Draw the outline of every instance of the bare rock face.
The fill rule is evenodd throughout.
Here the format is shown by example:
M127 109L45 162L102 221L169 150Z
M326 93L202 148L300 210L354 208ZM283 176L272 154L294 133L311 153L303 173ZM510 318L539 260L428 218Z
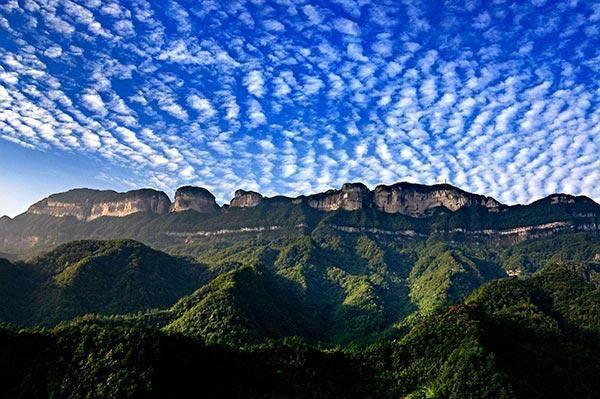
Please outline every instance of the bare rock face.
M365 208L370 206L372 199L372 194L368 188L362 183L347 183L343 185L341 190L330 190L324 193L312 195L307 197L308 205L313 208L325 211L334 211L340 209L350 211Z
M430 215L435 208L444 207L454 212L465 206L480 205L494 211L500 210L503 206L492 198L469 193L447 184L430 186L407 183L399 183L389 186L379 185L372 192L363 183L347 183L339 190L330 190L326 192L294 198L279 196L265 199L261 194L251 191L237 190L229 206L222 209L254 207L264 202L273 205L289 203L304 204L322 211L333 211L340 210L351 211L367 208L374 208L387 213L399 213L419 217ZM85 189L77 189L62 193L52 195L31 206L26 213L50 215L57 217L74 217L80 220L89 221L105 216L120 217L139 212L147 212L160 215L169 212L178 212L192 210L203 213L213 213L219 210L214 197L208 190L198 187L186 186L178 189L175 195L175 200L172 205L165 193L149 189L137 190L124 193ZM555 195L548 198L551 203L571 203L575 197L563 195Z
M374 206L378 209L388 213L399 213L417 217L425 216L431 213L434 208L444 207L452 211L455 211L465 206L480 205L496 211L502 206L495 199L465 192L457 188L450 185L444 184L428 186L408 183L399 183L391 186L380 185L375 188L373 196Z
M204 188L191 186L185 186L177 189L174 201L170 209L171 212L180 212L188 210L193 210L202 213L213 213L217 211L218 207L214 195Z
M407 183L398 183L391 186L381 185L371 192L363 183L345 183L340 190L332 190L307 196L301 196L293 199L281 197L294 204L304 203L312 208L327 212L339 210L351 211L368 208L374 208L387 213L398 213L418 217L423 217L432 214L435 208L444 207L450 210L455 211L465 206L477 205L486 207L491 210L499 210L503 206L492 198L469 193L447 184L430 186ZM230 206L254 206L261 202L275 203L278 197L270 198L264 198L257 193L238 190Z
M163 214L168 213L171 203L168 197L165 193L148 189L129 191L123 194L121 198L110 201L97 202L92 205L92 208L87 220L91 220L105 216L120 217L139 212L145 212L157 214Z
M234 197L230 203L230 207L253 207L258 205L262 201L263 197L262 195L256 192L250 191L240 190L235 191Z
M147 212L157 214L163 214L168 212L171 204L169 198L165 193L149 189L134 190L124 193L120 193L110 190L75 189L62 193L54 194L34 204L26 212L30 214L40 214L58 217L74 217L79 220L89 221L105 216L120 217L139 212Z

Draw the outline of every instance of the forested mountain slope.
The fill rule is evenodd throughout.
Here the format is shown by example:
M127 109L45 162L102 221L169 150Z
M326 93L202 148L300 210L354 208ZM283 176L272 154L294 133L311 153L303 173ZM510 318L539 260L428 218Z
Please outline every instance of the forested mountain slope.
M49 326L87 314L94 314L136 320L150 327L201 338L207 342L243 346L298 336L307 342L331 345L366 345L405 330L416 321L449 305L460 303L472 292L486 282L505 278L509 275L528 275L554 263L597 262L600 252L600 240L582 233L557 235L552 237L526 241L513 246L475 245L459 242L383 239L371 234L354 235L341 232L328 232L327 238L304 235L267 240L247 240L234 245L194 246L185 251L195 253L194 258L168 255L133 241L79 241L65 244L46 254L23 262L0 261L0 293L4 299L0 307L0 321L26 326L42 325Z
M597 377L600 367L600 340L598 275L600 268L597 263L579 262L548 265L533 276L525 279L506 279L486 284L469 297L466 302L435 313L416 323L406 334L382 340L364 350L320 350L289 341L242 350L205 344L203 339L149 329L131 320L117 320L86 318L47 330L28 331L5 328L0 330L0 376L4 382L3 395L7 397L95 397L100 395L118 397L158 397L181 396L191 391L202 393L203 397L260 398L483 398L594 398L600 388Z

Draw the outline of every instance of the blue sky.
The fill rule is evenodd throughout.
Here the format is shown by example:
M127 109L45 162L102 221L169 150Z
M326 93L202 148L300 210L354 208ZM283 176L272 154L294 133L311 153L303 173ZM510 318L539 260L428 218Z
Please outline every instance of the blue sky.
M0 214L14 215L48 193L83 186L124 190L146 186L166 190L170 196L178 185L195 184L209 188L221 202L228 202L236 188L255 189L265 194L298 194L328 189L349 181L361 181L370 186L404 180L430 184L446 180L465 189L493 196L506 203L528 202L553 192L584 194L600 201L600 2L592 0L470 1L349 1L208 1L4 0L0 6Z

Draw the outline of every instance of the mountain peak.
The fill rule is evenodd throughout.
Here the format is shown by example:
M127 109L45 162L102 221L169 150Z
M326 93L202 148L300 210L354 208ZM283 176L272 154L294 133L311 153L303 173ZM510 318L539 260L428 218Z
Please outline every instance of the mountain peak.
M258 205L262 201L263 197L261 194L253 191L246 191L241 189L235 190L234 197L230 203L230 207L253 207Z
M426 185L404 182L400 182L392 185L380 185L375 188L374 193L374 197L375 207L387 213L401 213L413 216L424 216L432 212L434 208L444 207L452 211L455 211L465 206L479 205L495 211L501 208L502 204L497 201L493 198L467 192L449 184Z
M341 190L344 191L370 191L368 187L364 184L361 182L351 182L349 183L344 183L342 186Z
M476 205L485 207L494 211L502 209L503 205L493 198L467 192L449 184L424 185L406 182L399 182L392 185L378 185L374 190L370 190L365 184L359 182L343 183L341 188L299 197L290 200L295 203L306 202L310 207L323 211L343 210L350 211L367 208L374 208L387 213L399 213L417 217L422 217L431 214L435 208L444 207L452 211L458 210L464 206ZM231 207L254 207L266 201L267 203L288 198L280 196L273 198L264 198L261 194L251 191L237 190L234 198L231 202Z
M58 217L72 216L79 220L93 220L103 216L124 216L138 212L146 212L158 214L167 213L171 204L169 198L164 192L151 189L140 189L121 193L111 190L100 190L84 188L78 188L61 193L53 194L30 206L26 213L33 214L43 214Z
M429 216L438 208L444 208L453 211L470 206L480 206L495 212L508 208L491 197L471 193L447 183L428 185L406 182L399 182L389 185L378 185L372 190L360 182L347 182L339 188L293 198L284 196L266 197L257 192L240 189L236 190L230 205L224 205L224 208L247 208L265 204L305 204L312 208L326 212L340 210L352 211L367 208L374 209L387 213L397 213L417 217ZM26 213L31 214L43 214L58 217L71 216L84 221L89 221L104 216L120 217L139 212L145 212L160 215L170 212L180 212L190 210L201 213L215 213L220 209L213 194L206 188L188 185L177 188L172 205L165 192L149 189L140 189L121 193L111 190L103 190L79 188L51 195L32 205ZM550 195L535 202L552 204L595 203L587 197L559 193Z
M310 195L306 197L309 206L313 208L325 211L332 211L340 209L350 211L369 207L372 200L372 193L364 183L346 183L342 185L341 190L328 190L327 192Z
M582 195L576 196L570 194L560 193L555 193L547 196L538 200L533 202L532 204L548 204L552 205L565 204L585 204L583 203L592 204L596 204L591 198Z
M189 186L184 186L177 189L173 203L170 209L171 212L180 212L188 210L193 210L202 213L212 213L217 211L219 207L216 202L215 197L212 193L203 187Z

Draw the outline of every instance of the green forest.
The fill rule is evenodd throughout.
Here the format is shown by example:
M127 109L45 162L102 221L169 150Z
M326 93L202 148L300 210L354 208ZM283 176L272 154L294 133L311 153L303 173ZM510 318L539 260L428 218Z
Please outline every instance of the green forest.
M169 255L132 240L84 240L63 244L47 253L21 261L0 260L0 342L0 377L4 382L3 397L187 397L190 391L202 397L279 398L591 398L599 391L600 353L600 239L584 233L560 234L509 245L456 242L439 239L398 239L369 234L352 235L325 230L308 235L285 236L275 239L251 239L232 244L218 243L191 245L179 256L175 247Z

